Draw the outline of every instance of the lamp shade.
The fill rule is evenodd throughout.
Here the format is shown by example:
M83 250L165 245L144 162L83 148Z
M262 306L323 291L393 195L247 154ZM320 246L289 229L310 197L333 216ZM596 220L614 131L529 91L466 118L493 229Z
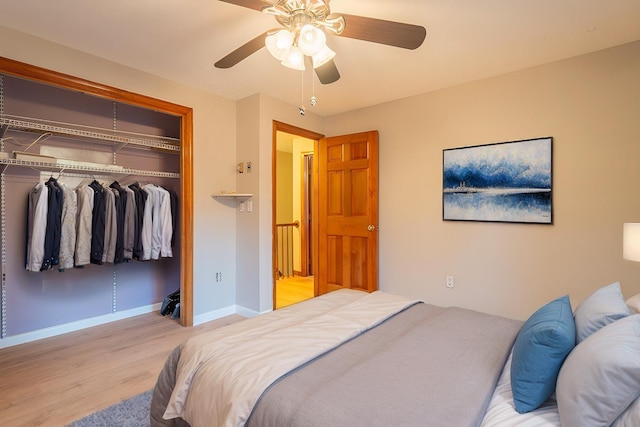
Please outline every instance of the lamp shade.
M281 61L283 60L291 47L293 43L293 35L289 30L283 29L267 36L265 40L265 44L269 52L277 59Z
M292 46L288 51L281 63L286 67L298 70L305 70L304 59L304 55L300 48L296 46Z
M624 223L623 232L623 258L627 260L636 261L640 261L640 223Z
M326 44L326 36L322 30L310 24L307 24L302 27L300 31L297 45L301 49L305 56L314 56L324 48Z
M325 64L335 57L335 52L331 50L326 44L323 49L312 57L313 65L314 68L317 68Z

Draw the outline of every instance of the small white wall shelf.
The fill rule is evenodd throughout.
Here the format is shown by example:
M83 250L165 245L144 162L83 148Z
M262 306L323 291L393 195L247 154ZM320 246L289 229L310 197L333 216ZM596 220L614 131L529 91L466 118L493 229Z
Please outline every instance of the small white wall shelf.
M215 199L246 199L250 198L254 195L253 194L243 193L216 193L211 196Z

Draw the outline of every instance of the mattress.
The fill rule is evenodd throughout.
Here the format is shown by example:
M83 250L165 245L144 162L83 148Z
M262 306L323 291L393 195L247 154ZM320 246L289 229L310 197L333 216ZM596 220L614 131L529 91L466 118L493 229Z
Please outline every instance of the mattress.
M226 348L218 330L191 343L191 350L186 353L184 344L174 350L168 359L154 391L151 412L151 426L189 426L184 417L195 427L202 425L245 425L249 427L314 426L318 427L342 425L357 426L483 426L502 425L506 417L485 417L485 412L492 410L501 382L505 381L504 366L522 322L454 307L446 308L399 299L394 302L392 312L381 315L378 320L368 320L337 341L330 340L329 345L319 347L274 378L261 390L244 415L230 422L197 416L166 417L172 396L179 392L180 366L193 365L194 354ZM235 340L248 337L250 341L266 336L267 353L308 342L315 335L308 326L314 324L318 306L323 306L324 313L351 312L352 304L367 295L356 291L337 292L226 327ZM206 406L237 405L236 398L222 398L221 402L213 402L221 396L219 383L192 389L184 397L183 405L199 410ZM249 371L249 378L258 378L271 369L269 357L264 357L266 366L260 365L262 357L247 358L236 355L238 364L223 364L221 370L231 374L232 379ZM274 345L268 336L274 333L283 339ZM362 316L353 311L352 317L357 320ZM194 372L208 371L197 367ZM304 335L304 340L296 340L299 335ZM256 341L257 349L264 345ZM274 332L284 327L281 334ZM342 309L331 306L337 303Z

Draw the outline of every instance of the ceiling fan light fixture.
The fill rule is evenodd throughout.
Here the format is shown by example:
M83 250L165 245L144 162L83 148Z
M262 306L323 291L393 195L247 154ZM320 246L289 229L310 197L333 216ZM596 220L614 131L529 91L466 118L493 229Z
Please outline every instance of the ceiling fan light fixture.
M322 50L312 57L313 65L314 69L319 67L325 64L331 60L335 57L336 53L329 48L326 44Z
M281 63L283 65L286 67L301 71L305 70L304 59L304 55L301 49L296 46L292 46L288 51Z
M292 33L286 29L282 29L267 36L265 40L265 44L270 54L280 61L284 60L286 56L293 44L294 37Z
M300 29L298 41L297 45L306 56L313 56L320 52L326 45L326 37L323 31L311 24L306 24Z
M330 15L323 21L321 23L325 28L331 31L335 34L339 35L345 30L346 24L344 17L341 15Z

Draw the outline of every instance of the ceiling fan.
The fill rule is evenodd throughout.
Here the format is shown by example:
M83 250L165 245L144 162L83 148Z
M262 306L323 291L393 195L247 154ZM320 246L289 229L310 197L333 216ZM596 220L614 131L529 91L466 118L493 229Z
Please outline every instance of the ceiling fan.
M303 71L305 62L312 64L321 83L328 84L338 80L340 75L333 60L335 53L326 46L325 31L334 35L413 50L421 46L426 36L426 29L421 26L348 14L332 14L329 5L330 0L219 0L221 1L273 15L281 27L264 32L225 56L214 64L216 68L230 68L264 47L285 66Z

